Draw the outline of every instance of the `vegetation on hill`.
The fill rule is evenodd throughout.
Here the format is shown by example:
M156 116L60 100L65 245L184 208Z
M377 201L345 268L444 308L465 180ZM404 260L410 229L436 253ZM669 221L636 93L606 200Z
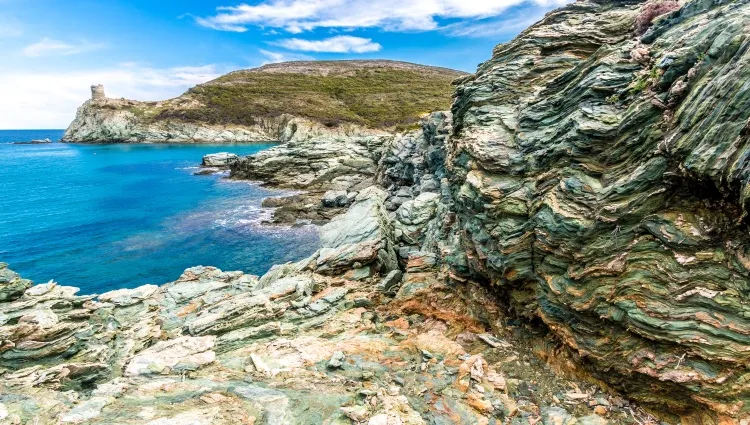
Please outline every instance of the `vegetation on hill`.
M288 114L308 118L330 126L352 123L374 128L402 128L416 124L421 116L432 111L450 109L453 92L452 81L463 74L457 71L399 63L373 66L349 66L344 62L337 62L337 67L326 72L301 72L293 67L284 68L276 67L234 72L207 83L195 87L179 98L157 104L143 104L149 111L139 111L139 115L152 120L176 119L189 122L202 122L214 124L256 125L266 118Z

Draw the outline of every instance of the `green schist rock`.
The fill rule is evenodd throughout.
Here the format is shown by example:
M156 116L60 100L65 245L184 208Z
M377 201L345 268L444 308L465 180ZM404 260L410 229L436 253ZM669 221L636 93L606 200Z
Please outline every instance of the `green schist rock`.
M555 334L582 357L592 374L639 399L685 413L708 409L738 418L750 414L750 245L747 221L750 203L750 142L750 1L693 0L657 21L641 39L632 34L633 22L641 11L640 1L579 1L552 13L507 44L499 45L475 75L463 79L457 88L450 165L452 190L471 275L479 275L506 290L514 310L528 317L540 317Z

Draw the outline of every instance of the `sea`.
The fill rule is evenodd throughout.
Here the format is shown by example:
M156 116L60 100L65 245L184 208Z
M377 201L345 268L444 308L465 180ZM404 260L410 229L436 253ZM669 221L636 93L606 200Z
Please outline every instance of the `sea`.
M274 264L303 259L313 253L320 244L315 226L281 227L262 224L273 212L260 206L264 198L288 194L282 191L263 188L254 182L227 180L224 175L194 176L203 155L218 152L231 152L241 155L248 155L270 148L273 144L201 145L148 144L52 144L22 145L13 142L48 138L56 142L62 138L63 130L0 130L0 262L8 263L10 268L36 283L45 283L52 279L62 285L79 287L84 295L149 284L163 284L177 279L184 269L197 265L214 266L226 271L237 270L261 275Z

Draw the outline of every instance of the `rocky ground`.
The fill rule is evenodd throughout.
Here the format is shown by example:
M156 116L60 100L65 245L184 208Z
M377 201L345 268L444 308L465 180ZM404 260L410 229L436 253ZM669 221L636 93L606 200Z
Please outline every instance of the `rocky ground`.
M449 280L425 253L410 254L403 274L396 264L388 221L383 221L385 193L371 187L344 214L322 229L323 248L309 259L273 268L262 277L204 267L188 268L176 282L88 296L76 296L77 289L49 283L36 286L0 265L0 374L0 423L5 424L369 424L640 424L657 422L635 405L592 384L562 377L552 371L568 369L564 362L534 328L505 317L495 296L476 283Z

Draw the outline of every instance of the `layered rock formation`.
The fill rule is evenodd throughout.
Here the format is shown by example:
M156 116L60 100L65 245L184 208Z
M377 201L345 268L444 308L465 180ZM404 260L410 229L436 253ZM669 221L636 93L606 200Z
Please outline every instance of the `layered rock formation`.
M322 248L308 260L276 267L260 278L208 268L190 269L175 283L82 297L53 283L33 286L4 267L0 269L0 367L5 368L0 416L96 423L198 423L537 424L658 423L610 393L614 391L644 403L666 423L747 425L750 420L750 270L747 219L748 198L747 151L750 120L750 1L694 0L677 9L636 1L579 1L551 13L509 43L496 47L492 58L458 84L452 111L429 114L418 130L400 134L310 135L231 164L231 177L261 180L267 184L308 191L279 204L284 223L301 217L322 222ZM598 389L559 376L586 378ZM653 10L669 12L650 22Z
M452 114L434 114L421 131L392 137L368 153L351 155L345 151L319 157L317 151L284 149L240 161L233 175L265 180L281 186L357 193L369 178L388 191L384 206L391 211L401 267L414 270L441 264L450 280L479 281L498 289L512 314L543 324L588 374L635 398L682 416L689 423L743 423L750 412L748 356L750 352L750 273L746 259L746 153L750 105L747 89L750 3L694 0L677 9L635 1L581 1L551 13L510 43L496 47L492 58L459 84ZM666 10L641 37L642 21L654 10ZM367 166L347 167L347 161L367 156ZM290 164L302 164L300 175L283 175ZM325 177L327 170L338 170L330 179ZM308 147L326 144L318 139ZM314 205L325 211L326 202Z
M649 415L620 397L603 392L590 384L562 379L541 365L532 352L545 350L543 341L532 337L524 327L508 325L489 292L476 284L448 285L439 269L413 255L403 277L396 264L392 224L383 204L386 192L374 187L363 191L347 213L322 228L323 248L307 260L275 267L262 277L204 267L188 268L177 281L159 287L151 285L79 297L75 288L50 283L33 286L0 263L0 424L139 424L162 425L269 424L402 424L455 423L466 424L531 423L630 424L650 419Z
M745 218L747 177L745 171L750 102L747 79L750 74L750 3L697 0L660 19L641 37L633 37L632 24L644 8L631 2L580 2L551 14L510 43L496 49L492 59L459 86L451 145L452 186L471 271L508 292L512 307L522 316L540 318L596 375L633 396L687 413L701 406L730 417L746 417L750 411L750 309L750 270L745 260L748 241Z
M64 142L91 143L127 142L132 143L162 142L187 143L284 142L322 136L343 137L392 133L398 128L415 124L421 116L431 111L449 107L452 93L451 80L466 74L458 71L393 61L321 61L273 64L250 70L236 71L191 89L178 98L157 102L143 102L105 97L103 87L92 85L92 98L81 106L63 138Z

